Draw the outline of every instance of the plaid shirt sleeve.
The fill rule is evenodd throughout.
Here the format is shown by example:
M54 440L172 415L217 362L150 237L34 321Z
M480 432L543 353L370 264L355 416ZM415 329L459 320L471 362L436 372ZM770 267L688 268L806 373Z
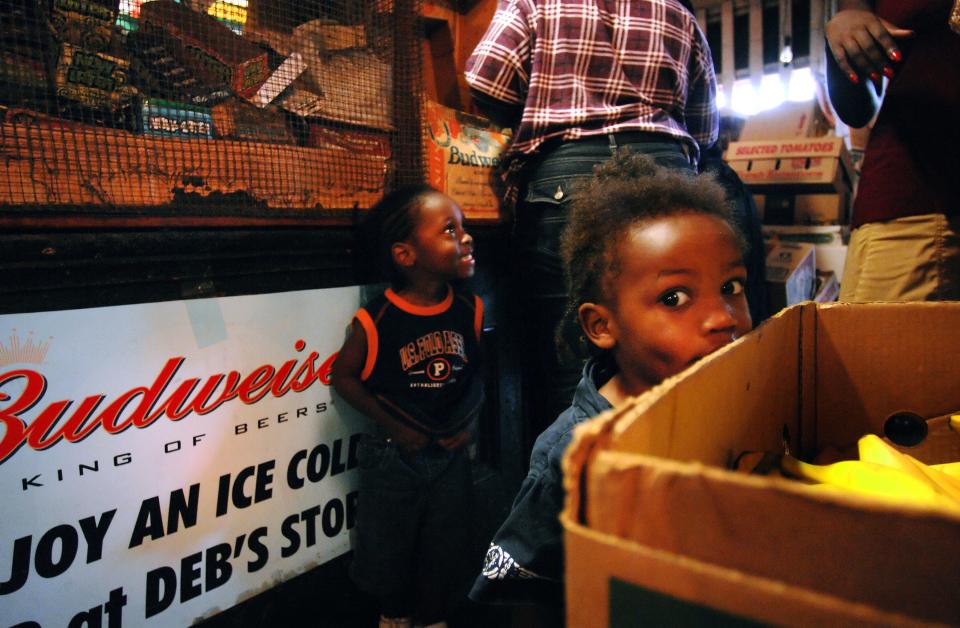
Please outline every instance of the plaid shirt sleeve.
M465 77L467 84L473 89L495 100L517 105L524 103L528 89L531 59L532 33L528 20L535 10L529 0L499 0L496 12L484 36L466 62Z
M708 148L716 142L719 136L719 113L716 103L716 80L711 52L700 28L695 26L696 36L690 58L689 81L689 89L685 109L685 123L688 131L701 147Z

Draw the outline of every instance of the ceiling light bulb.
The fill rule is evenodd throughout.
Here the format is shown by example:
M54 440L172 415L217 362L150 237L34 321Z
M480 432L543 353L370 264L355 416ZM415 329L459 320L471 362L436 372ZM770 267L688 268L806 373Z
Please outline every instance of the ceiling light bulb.
M791 38L788 36L784 38L784 45L779 55L779 60L782 64L786 65L791 63L793 59L793 53L791 45Z

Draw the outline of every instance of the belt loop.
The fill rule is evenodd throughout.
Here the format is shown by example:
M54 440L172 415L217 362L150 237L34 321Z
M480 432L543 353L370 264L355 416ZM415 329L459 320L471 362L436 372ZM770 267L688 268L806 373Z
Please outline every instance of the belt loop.
M615 133L608 133L607 135L609 144L609 148L612 156L616 153L618 146L616 141L616 137Z

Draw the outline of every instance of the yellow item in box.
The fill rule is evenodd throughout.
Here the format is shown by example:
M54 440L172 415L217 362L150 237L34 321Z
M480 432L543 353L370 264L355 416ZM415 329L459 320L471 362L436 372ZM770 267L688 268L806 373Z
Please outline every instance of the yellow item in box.
M852 168L848 151L842 138L833 137L789 139L730 143L725 154L725 160L751 190L757 192L831 193L836 192L842 193L850 191Z
M955 624L960 616L960 517L951 509L895 503L808 486L781 477L744 475L726 468L743 451L789 451L806 461L827 447L848 450L865 434L883 434L887 417L907 409L923 417L937 417L960 408L960 364L954 348L960 347L960 303L805 304L784 310L752 332L628 404L579 426L564 460L565 506L561 516L565 531L565 577L568 627L627 626L652 623L706 625L722 620L783 625L908 625ZM923 457L918 446L915 457L926 463L942 462Z

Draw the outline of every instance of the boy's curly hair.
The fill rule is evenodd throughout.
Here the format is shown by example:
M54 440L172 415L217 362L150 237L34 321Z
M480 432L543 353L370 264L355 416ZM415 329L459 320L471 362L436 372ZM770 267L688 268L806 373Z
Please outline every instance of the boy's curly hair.
M423 197L438 192L428 184L412 184L400 187L387 194L369 210L360 227L360 241L356 248L358 254L357 263L364 271L364 275L375 276L370 267L375 264L380 276L390 282L394 288L402 287L405 281L404 276L393 262L392 247L394 243L407 240L415 229L418 217L418 211Z
M620 272L619 245L631 226L658 217L688 213L713 215L727 222L733 230L741 249L746 252L746 242L732 218L723 189L711 175L694 176L689 173L659 166L649 156L630 153L628 149L619 150L609 161L595 167L593 176L578 183L573 190L567 224L561 236L561 251L568 291L567 305L556 335L560 351L581 348L565 346L563 330L578 326L578 309L582 303L602 301L613 278Z

